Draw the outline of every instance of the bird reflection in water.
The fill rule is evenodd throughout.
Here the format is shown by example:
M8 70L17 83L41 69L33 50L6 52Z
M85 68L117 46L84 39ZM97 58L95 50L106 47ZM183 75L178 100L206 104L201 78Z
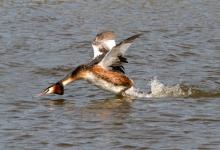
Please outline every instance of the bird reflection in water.
M86 105L80 106L81 107L76 106L72 100L61 99L51 100L47 100L47 102L45 105L51 109L57 109L57 107L61 107L65 109L69 113L76 115L81 116L80 118L84 119L99 120L104 120L113 117L118 117L123 118L124 115L128 113L130 109L130 105L133 100L130 98L126 97L122 97L116 96L118 97L111 97L106 99L102 99L92 100Z

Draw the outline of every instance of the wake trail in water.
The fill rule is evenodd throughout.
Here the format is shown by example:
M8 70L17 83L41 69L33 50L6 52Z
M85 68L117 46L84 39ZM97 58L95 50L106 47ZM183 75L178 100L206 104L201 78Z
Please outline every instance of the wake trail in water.
M214 97L220 97L220 91L205 91L198 88L192 87L182 84L170 85L166 85L159 81L158 79L154 78L150 83L150 92L144 92L138 89L133 87L129 89L125 92L125 95L129 96L142 98L143 97L148 97L146 98L153 97L175 97Z

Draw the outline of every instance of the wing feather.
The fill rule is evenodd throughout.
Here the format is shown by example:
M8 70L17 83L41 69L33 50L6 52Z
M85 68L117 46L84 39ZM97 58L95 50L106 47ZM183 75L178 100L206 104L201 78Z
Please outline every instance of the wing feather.
M111 66L119 65L123 62L127 62L127 59L124 57L123 57L125 53L130 46L133 42L134 40L140 36L141 36L141 34L137 34L133 36L132 36L125 40L120 43L111 49L98 64L99 65L107 69Z

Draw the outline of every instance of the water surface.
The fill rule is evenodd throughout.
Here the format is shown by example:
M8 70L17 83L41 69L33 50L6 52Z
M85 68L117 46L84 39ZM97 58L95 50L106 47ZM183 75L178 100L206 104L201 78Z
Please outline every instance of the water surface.
M196 1L190 0L147 1L143 0L137 1L110 1L104 0L100 1L60 0L40 0L34 1L24 0L2 1L0 3L0 82L0 149L29 149L126 149L220 149L220 98L220 2L216 0L211 1L201 0ZM144 98L128 99L116 97L110 93L101 90L83 81L77 82L67 87L63 96L50 96L37 98L32 96L38 93L44 88L60 79L68 73L78 65L88 62L93 55L90 43L96 34L105 30L114 30L118 36L117 42L137 33L144 33L129 49L126 55L130 64L125 64L126 74L135 81L135 86L143 91L149 92L151 89L155 94L150 98Z

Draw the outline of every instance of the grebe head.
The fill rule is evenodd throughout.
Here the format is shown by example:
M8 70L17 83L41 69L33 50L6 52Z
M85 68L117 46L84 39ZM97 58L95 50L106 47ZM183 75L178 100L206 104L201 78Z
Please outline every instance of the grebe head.
M58 82L52 85L45 89L39 94L36 96L41 96L50 94L54 94L63 95L64 93L64 86L68 84L77 80L79 80L85 78L87 76L87 72L86 69L88 68L87 65L81 65L79 66L64 78Z
M64 93L64 88L62 84L63 83L58 82L54 84L43 90L38 96L41 96L50 94L54 94L63 95Z

